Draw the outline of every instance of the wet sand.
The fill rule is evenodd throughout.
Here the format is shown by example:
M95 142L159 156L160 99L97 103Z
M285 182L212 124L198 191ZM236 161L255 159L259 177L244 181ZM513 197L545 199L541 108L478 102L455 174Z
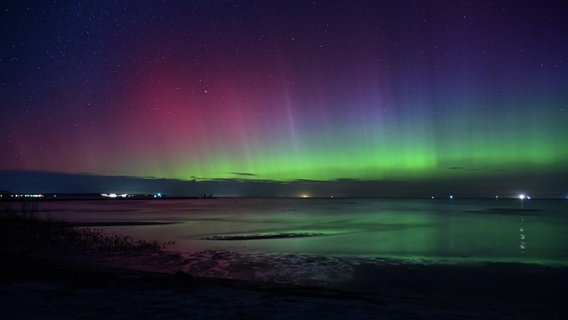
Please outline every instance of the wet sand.
M523 264L434 265L402 264L382 259L359 260L346 257L302 256L284 255L280 256L258 257L253 261L248 257L235 258L233 253L211 251L184 255L165 253L148 256L131 255L78 257L53 259L7 256L0 268L0 309L7 318L40 319L128 319L135 318L158 319L314 319L318 318L335 319L456 319L565 319L568 314L565 304L565 291L568 286L568 273L566 269ZM325 276L327 271L344 268L345 277L331 281ZM279 274L281 278L270 278L278 268L290 270L287 275ZM312 281L302 271L321 281Z

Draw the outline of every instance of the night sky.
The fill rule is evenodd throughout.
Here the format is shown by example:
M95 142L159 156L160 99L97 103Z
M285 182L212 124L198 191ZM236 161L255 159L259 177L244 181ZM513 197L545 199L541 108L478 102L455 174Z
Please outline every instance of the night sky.
M218 195L337 196L423 196L455 193L465 196L511 196L521 191L540 196L568 196L568 9L559 1L3 1L0 5L0 189L22 192L162 192L174 194L213 193Z

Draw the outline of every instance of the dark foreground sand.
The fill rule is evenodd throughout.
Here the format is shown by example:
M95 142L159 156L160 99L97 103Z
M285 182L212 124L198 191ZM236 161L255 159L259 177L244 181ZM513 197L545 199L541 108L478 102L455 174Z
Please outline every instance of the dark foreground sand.
M4 257L0 267L0 310L2 319L568 319L568 273L567 269L518 264L452 265L398 265L386 263L359 263L353 268L352 276L324 287L246 280L219 279L190 276L191 270L178 271L188 267L188 259L197 259L195 255L188 257L165 253L151 257L129 256L48 259L12 256ZM249 263L240 266L244 269L253 267Z

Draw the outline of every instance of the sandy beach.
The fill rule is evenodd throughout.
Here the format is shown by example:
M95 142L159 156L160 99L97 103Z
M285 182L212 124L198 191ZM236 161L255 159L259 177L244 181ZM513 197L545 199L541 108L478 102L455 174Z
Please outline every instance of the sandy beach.
M392 265L381 263L360 264L354 269L353 276L332 286L294 284L248 279L227 279L235 276L236 265L228 266L222 278L216 278L190 275L199 271L195 266L206 261L194 262L194 270L188 270L188 256L165 252L154 256L119 256L77 257L58 259L33 259L15 256L7 257L1 268L0 307L5 318L32 319L226 319L346 319L563 319L568 315L564 300L568 279L566 269L514 264L498 264L471 266L445 265ZM241 269L256 268L241 261ZM212 264L211 256L201 253ZM319 261L323 266L330 261Z

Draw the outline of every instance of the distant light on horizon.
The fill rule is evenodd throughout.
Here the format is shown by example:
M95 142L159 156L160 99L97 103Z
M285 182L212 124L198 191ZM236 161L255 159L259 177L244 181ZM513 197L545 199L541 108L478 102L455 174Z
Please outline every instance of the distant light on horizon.
M124 194L108 193L102 193L101 195L102 197L113 198L124 198L128 197L128 194Z
M521 194L517 197L521 200L529 200L532 198L528 195L524 194Z
M9 196L12 198L42 198L45 196L42 194L10 194ZM4 197L4 195L0 195L0 197ZM8 194L5 195L8 196Z

